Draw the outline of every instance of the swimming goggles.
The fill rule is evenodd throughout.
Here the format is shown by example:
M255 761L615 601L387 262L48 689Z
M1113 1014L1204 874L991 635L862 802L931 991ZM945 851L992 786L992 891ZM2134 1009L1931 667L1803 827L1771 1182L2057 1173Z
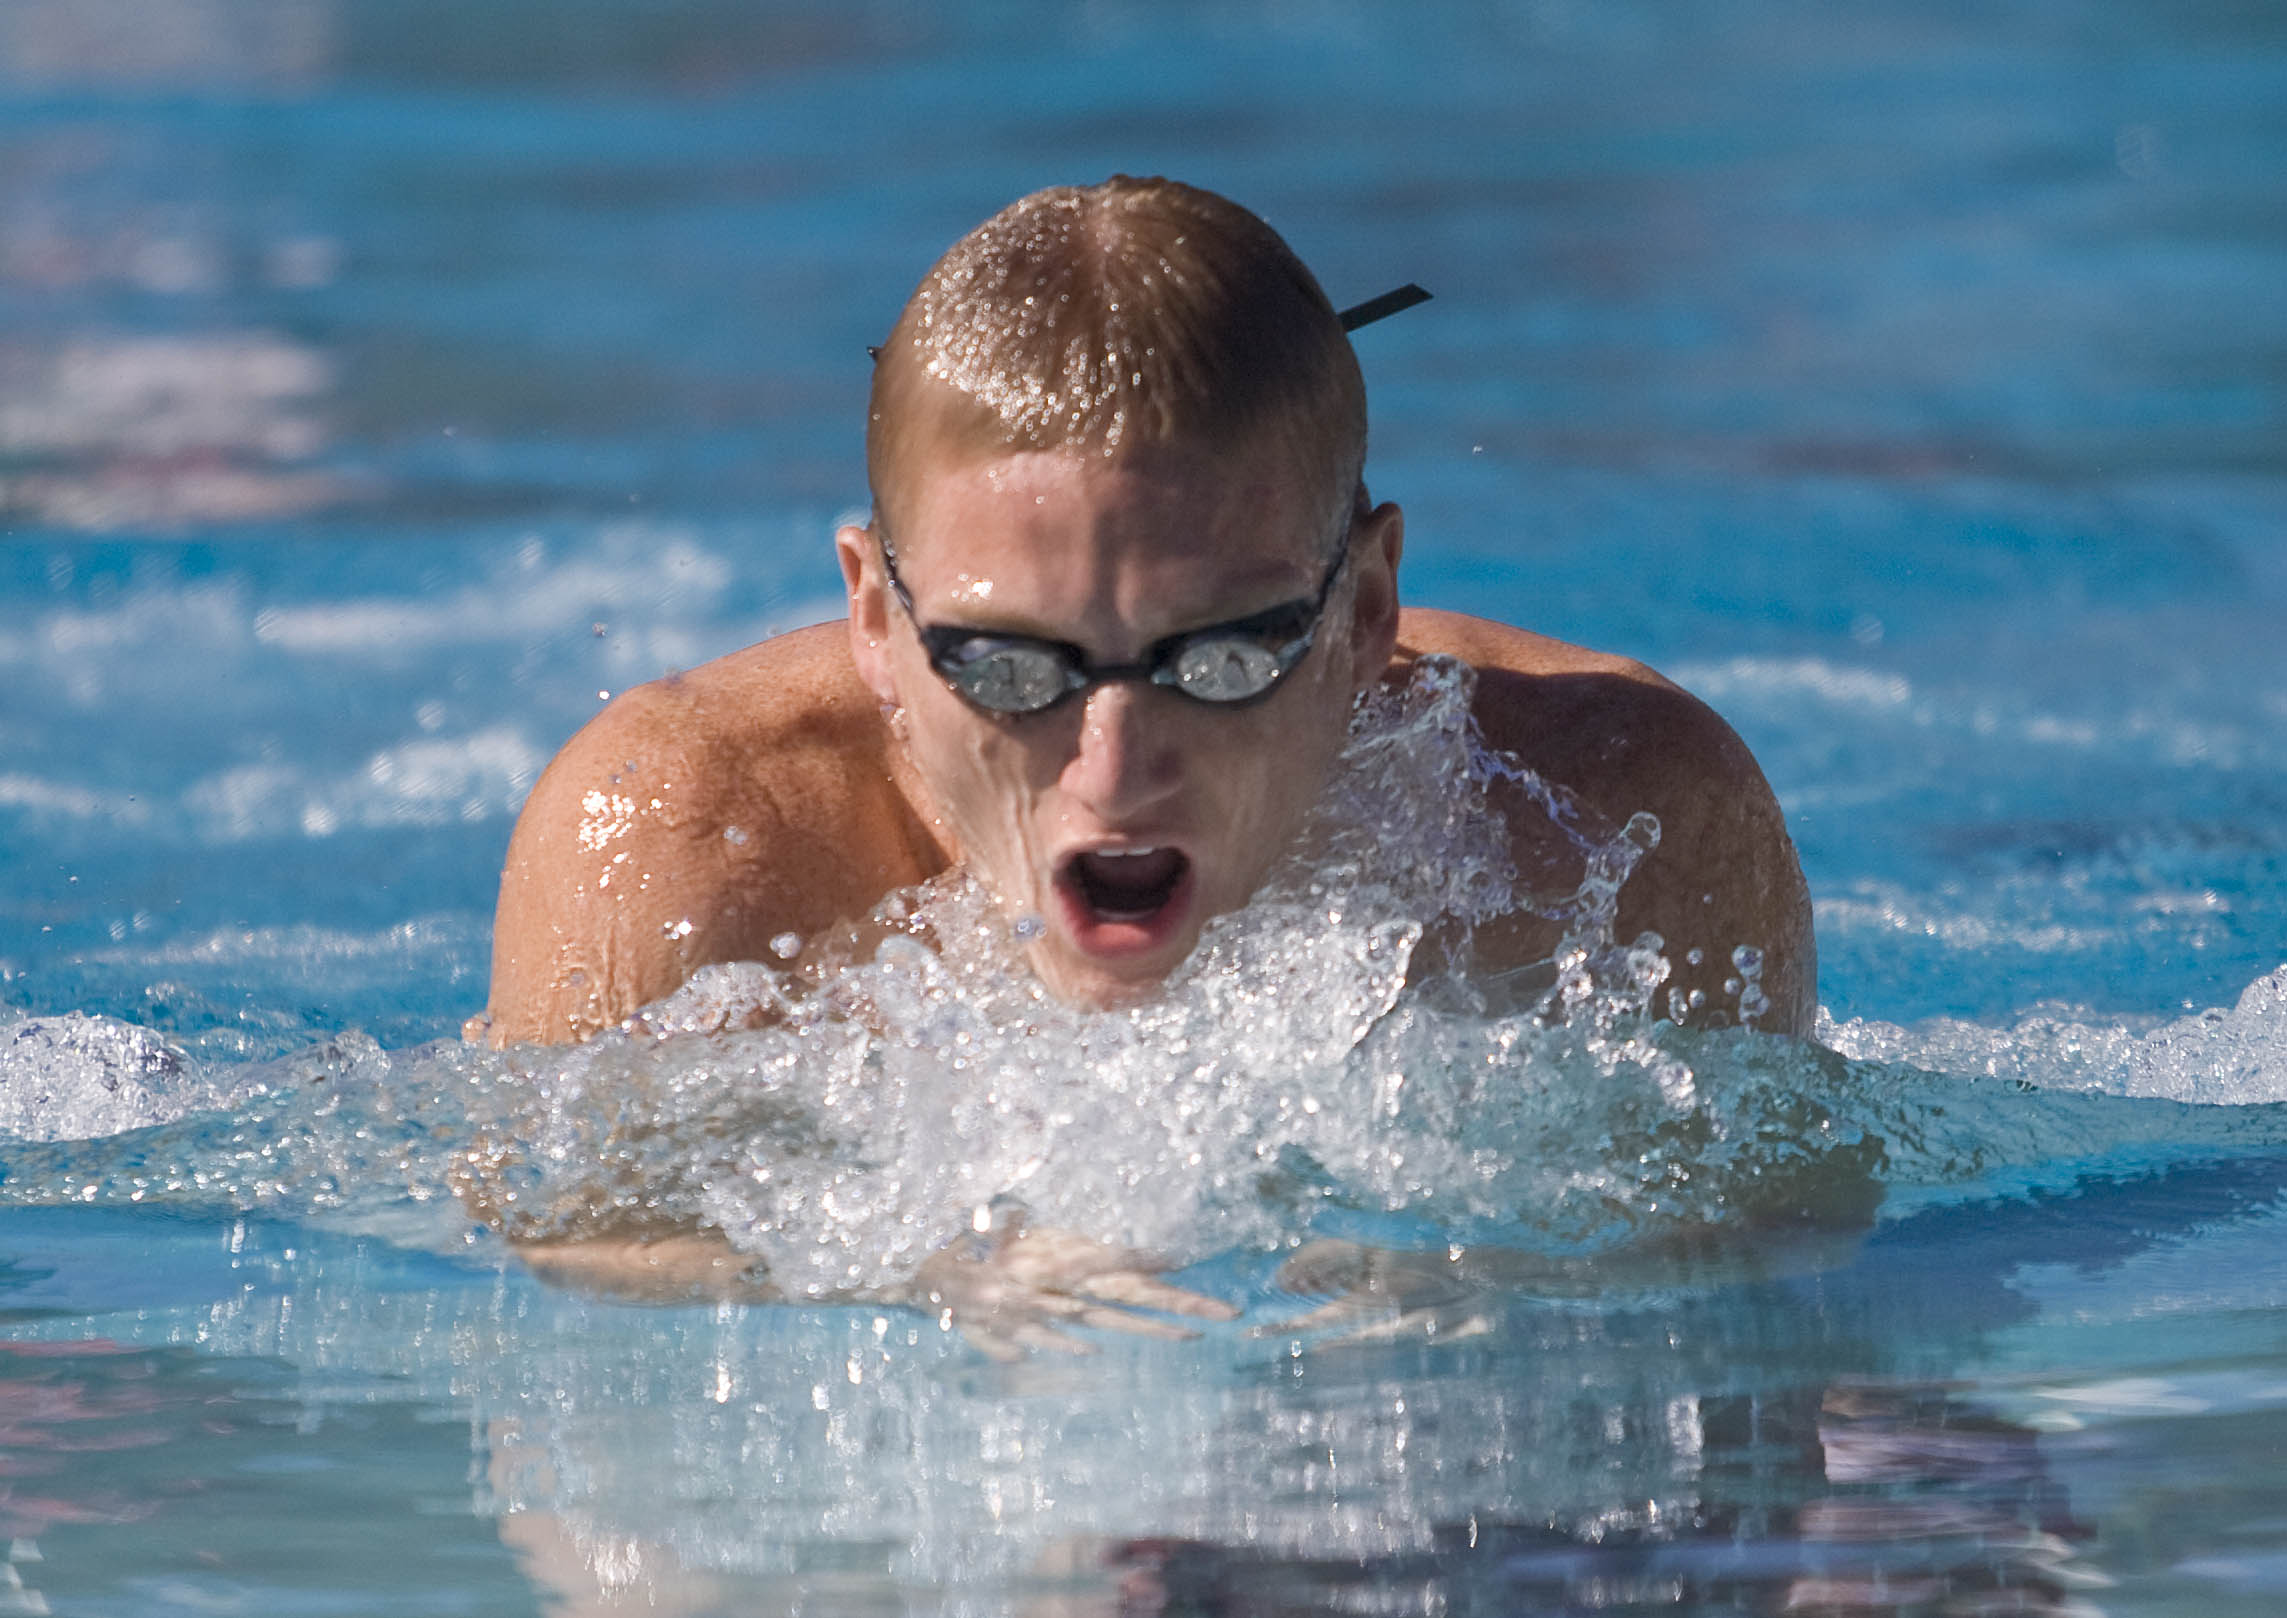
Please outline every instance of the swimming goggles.
M1350 550L1348 529L1313 597L1280 604L1246 617L1182 632L1153 643L1139 662L1097 665L1075 644L1024 635L921 624L885 534L881 542L887 580L926 649L932 667L958 696L975 708L994 714L1018 716L1042 713L1101 683L1141 679L1201 703L1234 708L1262 700L1307 655Z

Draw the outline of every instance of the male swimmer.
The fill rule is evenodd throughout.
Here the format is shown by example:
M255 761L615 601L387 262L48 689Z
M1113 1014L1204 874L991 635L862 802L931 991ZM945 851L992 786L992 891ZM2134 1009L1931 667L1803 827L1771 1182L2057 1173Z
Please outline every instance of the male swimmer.
M837 533L849 621L797 631L623 694L574 737L537 783L516 827L502 879L489 1010L468 1032L496 1044L579 1041L619 1023L709 963L764 959L784 934L814 937L863 918L888 893L964 865L1014 914L1039 918L1029 961L1055 996L1093 1007L1148 998L1218 914L1243 906L1291 844L1336 767L1357 695L1440 653L1475 667L1474 717L1486 738L1618 825L1648 810L1661 834L1620 892L1616 937L1658 933L1673 968L1668 1004L1688 1021L1724 1022L1742 1006L1724 984L1739 945L1761 951L1762 1029L1807 1033L1816 1008L1808 893L1778 807L1748 750L1711 710L1641 665L1470 616L1399 607L1400 509L1366 495L1364 385L1347 333L1316 281L1268 225L1224 198L1170 181L1122 178L1024 197L958 241L921 282L877 356L867 432L872 521ZM924 1265L908 1293L998 1353L1065 1342L1058 1324L1166 1330L1128 1307L1227 1317L1228 1307L1156 1281L1151 1259L1067 1232L1017 1230L966 1256L949 1250ZM664 1232L521 1248L541 1274L634 1299L768 1296L767 1282L716 1233ZM1477 967L1502 972L1548 958L1560 928L1523 909L1473 940ZM1519 871L1542 864L1534 827L1517 827Z
M1318 283L1267 224L1223 197L1165 180L1115 179L1023 197L958 241L923 279L877 356L866 439L873 520L836 534L849 620L790 633L621 695L572 739L540 779L516 826L501 884L489 1010L469 1031L494 1043L578 1041L620 1022L709 963L767 958L772 940L862 919L885 894L964 864L1013 912L1041 920L1029 958L1050 991L1080 1005L1115 1005L1146 996L1189 954L1209 918L1243 905L1291 842L1336 765L1356 694L1436 652L1473 664L1482 735L1617 824L1649 810L1661 836L1621 891L1615 937L1660 935L1685 1020L1723 1022L1740 1007L1723 985L1740 944L1762 952L1763 1030L1806 1034L1815 1013L1815 956L1807 891L1779 809L1748 750L1713 711L1641 665L1476 617L1398 606L1401 511L1365 494L1365 388L1348 336ZM1547 957L1558 928L1523 913L1476 939L1478 965L1497 971Z

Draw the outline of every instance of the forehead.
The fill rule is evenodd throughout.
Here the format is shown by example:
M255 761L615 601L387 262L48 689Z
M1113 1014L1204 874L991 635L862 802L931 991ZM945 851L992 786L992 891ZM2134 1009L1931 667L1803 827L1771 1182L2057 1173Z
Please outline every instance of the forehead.
M1276 574L1321 556L1329 539L1324 480L1303 477L1289 454L1247 452L1219 454L1196 448L1150 445L1111 454L1080 447L965 454L917 454L898 496L893 536L901 568L911 559L936 572L984 567L1083 565L1115 558L1129 564L1181 566L1213 563Z

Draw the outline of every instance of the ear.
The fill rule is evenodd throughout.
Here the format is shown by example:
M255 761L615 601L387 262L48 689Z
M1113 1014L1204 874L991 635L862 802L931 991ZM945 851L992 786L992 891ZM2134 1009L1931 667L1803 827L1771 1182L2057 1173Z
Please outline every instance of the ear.
M1353 603L1351 615L1351 644L1353 675L1357 689L1364 690L1381 680L1396 647L1399 616L1397 572L1403 548L1404 526L1402 511L1396 504L1385 502L1360 518L1361 532L1353 539Z
M888 648L890 602L879 545L870 528L847 524L836 531L835 542L848 602L848 631L852 660L861 679L882 703L894 705L897 701Z

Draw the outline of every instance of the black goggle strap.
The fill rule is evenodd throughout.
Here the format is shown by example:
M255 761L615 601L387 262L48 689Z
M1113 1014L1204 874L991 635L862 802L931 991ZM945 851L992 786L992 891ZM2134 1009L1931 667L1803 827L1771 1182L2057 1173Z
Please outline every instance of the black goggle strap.
M1342 311L1337 316L1344 331L1348 333L1430 300L1433 295L1417 284L1410 282Z
M879 540L884 566L886 580L908 618L918 626L914 604L909 592L897 572L893 553L885 533Z
M1344 332L1349 333L1430 300L1433 295L1417 284L1411 282L1340 311L1338 320ZM867 345L868 358L877 361L881 352L881 345Z

